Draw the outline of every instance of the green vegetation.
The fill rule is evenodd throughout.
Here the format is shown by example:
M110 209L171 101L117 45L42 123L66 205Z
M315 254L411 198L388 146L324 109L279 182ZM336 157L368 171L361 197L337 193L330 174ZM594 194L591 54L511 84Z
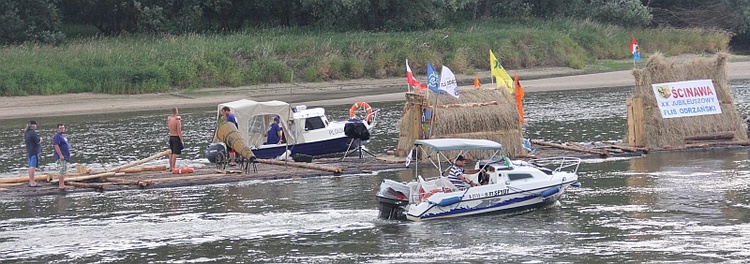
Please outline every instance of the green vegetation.
M411 32L337 32L297 29L270 29L230 34L167 36L128 36L78 39L57 46L32 44L0 48L0 96L87 92L123 94L160 92L201 87L234 86L295 81L314 82L332 80L405 76L404 60L408 59L415 74L423 76L428 60L436 66L447 65L456 73L471 73L489 69L488 50L492 49L507 69L555 66L566 66L580 69L599 60L616 60L630 58L628 47L632 35L638 40L645 59L647 53L660 52L668 55L726 51L731 35L723 31L694 29L629 29L587 21L559 20L554 21L497 19L478 22L469 22L448 28Z

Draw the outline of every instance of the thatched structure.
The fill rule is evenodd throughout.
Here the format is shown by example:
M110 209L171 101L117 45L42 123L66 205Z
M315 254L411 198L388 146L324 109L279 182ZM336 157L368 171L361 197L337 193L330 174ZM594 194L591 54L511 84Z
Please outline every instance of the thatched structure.
M407 93L405 107L399 126L400 131L397 155L402 156L412 149L414 140L424 138L423 121L423 111L427 109L433 110L432 120L426 119L426 124L431 125L430 138L468 138L493 140L502 144L506 155L513 157L527 155L521 144L523 138L519 116L514 97L504 89L461 89L459 99L449 95L439 95L433 92L413 93Z
M654 148L678 148L702 139L720 140L736 142L744 142L748 140L747 133L742 126L742 119L735 106L729 90L726 68L727 54L722 53L713 58L703 58L690 61L674 61L665 59L661 54L656 54L650 57L645 68L632 71L635 77L636 87L633 97L628 100L628 141L631 146ZM722 113L707 115L663 119L651 84L694 80L708 79L712 80Z

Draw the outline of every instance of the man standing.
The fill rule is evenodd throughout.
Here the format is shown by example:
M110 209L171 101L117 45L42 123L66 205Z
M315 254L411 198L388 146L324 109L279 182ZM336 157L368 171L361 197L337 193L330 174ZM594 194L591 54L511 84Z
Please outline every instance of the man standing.
M181 118L178 114L178 110L176 107L172 109L172 114L167 118L167 122L169 130L169 147L172 152L169 157L169 170L173 170L175 168L177 156L182 153L180 152L184 147L184 142L182 134L181 125Z
M57 124L57 129L56 133L53 138L54 152L54 156L59 172L58 178L60 190L65 190L64 177L67 171L67 165L70 161L70 150L69 146L68 141L64 133L65 131L65 126L62 124Z
M240 128L238 126L238 122L235 115L232 113L230 108L226 106L225 105L222 109L222 113L224 117L223 120L225 122L230 122L234 124L236 128ZM230 147L232 146L227 146L227 147L229 154L230 161L229 165L232 166L236 166L236 152Z
M36 131L37 125L36 121L31 120L27 125L24 135L24 140L26 147L28 157L27 162L29 178L29 187L40 187L40 184L36 183L35 178L35 170L38 166L39 158L41 151L41 145L43 138L38 136Z

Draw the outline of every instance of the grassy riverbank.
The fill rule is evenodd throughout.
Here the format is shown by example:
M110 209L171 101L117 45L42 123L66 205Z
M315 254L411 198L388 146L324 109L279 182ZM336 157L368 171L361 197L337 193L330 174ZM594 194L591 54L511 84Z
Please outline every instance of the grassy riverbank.
M389 33L341 32L326 32L296 29L272 29L224 35L188 35L184 36L95 38L81 39L59 46L13 46L0 49L0 96L88 92L120 94L163 92L177 89L287 82L311 82L365 78L382 78L405 75L404 59L408 59L416 76L425 75L427 60L436 65L446 64L456 73L472 74L475 70L489 68L488 52L491 48L507 69L559 66L565 66L580 69L599 60L624 59L631 56L627 48L632 35L637 38L643 53L661 52L670 55L727 50L730 37L726 32L701 30L651 29L627 29L584 21L492 20L430 31Z

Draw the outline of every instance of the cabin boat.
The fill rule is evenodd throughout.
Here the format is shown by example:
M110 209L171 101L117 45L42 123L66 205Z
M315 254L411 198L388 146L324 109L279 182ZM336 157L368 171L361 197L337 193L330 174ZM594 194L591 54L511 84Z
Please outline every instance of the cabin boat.
M466 153L492 153L476 161L473 169L484 169L489 179L485 184L458 190L445 176L439 175L433 178L425 179L419 174L418 162L414 163L415 180L405 183L384 179L376 196L380 209L379 218L418 221L465 216L498 212L517 212L552 204L562 198L567 189L572 186L579 187L577 171L581 162L581 158L565 157L548 158L525 161L512 161L506 157L498 155L503 146L495 141L480 139L432 139L416 140L414 145L416 150L441 172L448 173L442 163L451 159L444 154L448 152L456 154L455 158ZM479 182L480 172L466 175L472 182Z
M228 106L236 116L238 123L237 129L241 135L244 142L252 151L256 158L272 159L284 155L291 158L302 154L309 157L313 157L343 152L354 149L362 144L366 144L368 140L356 140L345 133L345 129L351 125L356 124L369 132L376 125L377 111L368 113L368 115L360 120L355 117L347 121L328 121L323 108L308 108L303 105L293 106L287 102L275 101L259 102L245 99L219 104L217 114L217 124L221 123L221 109ZM282 130L283 144L266 144L268 129L277 116L280 120L279 125ZM221 151L225 144L214 135L214 143L206 150L206 155L210 162L209 152Z

